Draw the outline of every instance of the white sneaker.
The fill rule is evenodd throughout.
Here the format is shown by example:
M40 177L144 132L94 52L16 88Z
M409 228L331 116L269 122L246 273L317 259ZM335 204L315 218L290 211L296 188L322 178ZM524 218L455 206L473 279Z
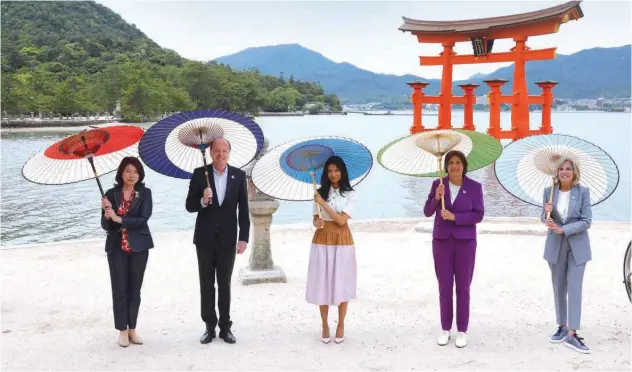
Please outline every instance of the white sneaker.
M437 340L437 344L441 346L444 346L448 344L451 336L449 331L442 331L442 332L438 338Z
M456 347L461 348L467 346L467 337L466 333L462 332L459 332L455 343Z

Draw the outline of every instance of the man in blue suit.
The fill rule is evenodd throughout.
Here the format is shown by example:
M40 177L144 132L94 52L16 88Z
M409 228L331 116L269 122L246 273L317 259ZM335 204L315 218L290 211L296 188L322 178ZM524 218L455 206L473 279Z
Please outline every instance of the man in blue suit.
M219 138L211 143L210 149L213 162L204 169L204 167L195 168L190 182L186 202L186 209L191 213L197 213L193 242L196 246L200 284L201 306L201 316L206 326L205 332L199 341L203 344L209 344L216 336L215 328L219 326L219 337L227 343L234 344L236 339L231 330L233 323L230 316L231 292L231 280L236 254L241 254L246 250L250 231L250 224L246 175L241 169L228 165L231 147L230 143L225 138ZM215 310L215 278L217 278L217 305L219 312L219 319ZM206 174L210 174L208 187Z

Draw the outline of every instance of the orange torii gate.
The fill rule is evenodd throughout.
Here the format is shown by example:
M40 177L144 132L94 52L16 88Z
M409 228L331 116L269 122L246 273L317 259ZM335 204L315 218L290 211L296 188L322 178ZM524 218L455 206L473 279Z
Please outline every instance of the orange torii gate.
M410 130L411 134L426 131L422 124L422 104L439 104L438 129L451 129L451 104L463 104L465 108L464 129L474 130L473 116L474 90L479 86L475 84L458 85L464 92L463 96L452 96L453 72L453 65L504 62L514 62L513 91L511 95L502 95L500 89L508 80L494 79L483 81L489 86L490 122L488 133L498 139L519 139L529 135L552 133L551 121L552 89L558 83L551 81L543 81L535 83L543 90L540 96L529 96L525 78L525 61L555 59L556 48L533 50L526 45L527 37L550 34L558 32L560 25L571 20L577 20L583 17L579 1L571 1L564 4L537 11L507 16L470 20L448 21L431 21L415 20L403 17L404 23L399 29L404 32L408 31L417 37L419 43L441 43L443 50L438 57L420 57L420 65L425 66L443 66L440 94L436 96L423 95L423 89L430 83L418 81L407 84L413 89L412 99L413 105L413 124ZM542 104L542 124L539 130L529 130L529 104ZM500 108L503 103L512 105L511 114L512 129L508 131L500 130ZM491 52L495 40L512 38L516 44L509 52ZM456 55L453 49L456 42L472 42L474 55Z

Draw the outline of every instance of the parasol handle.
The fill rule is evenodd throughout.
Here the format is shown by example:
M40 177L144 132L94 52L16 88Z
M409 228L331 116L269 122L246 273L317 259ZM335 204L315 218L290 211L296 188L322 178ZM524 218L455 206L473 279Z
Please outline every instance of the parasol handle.
M439 170L440 176L439 180L441 185L443 185L442 178L443 178L441 164L441 157L437 157L438 166ZM442 195L441 198L442 206L442 210L445 210L445 204L444 195Z
M104 192L93 161L93 157L91 156L86 159L88 160L90 164L97 183L101 194L101 197L104 198L105 196ZM84 146L87 152L89 149L86 140L85 136L83 134L81 137Z
M208 171L208 168L206 160L205 153L204 149L201 149L202 158L203 158L204 169L205 179L207 186L207 188L211 188L210 183ZM209 204L213 203L212 202L212 199L213 198L209 199Z
M315 195L317 191L317 187L315 177L315 173L316 172L312 171L310 173L312 177L312 182L314 193ZM322 219L321 209L319 204L315 202L317 206L318 214L319 218Z
M553 197L555 184L555 178L552 178L552 183L549 198L549 202L551 202L553 201ZM550 217L551 212L547 212L547 219L551 218Z
M438 136L437 138L436 136L438 154L437 157L438 167L440 176L439 181L440 179L440 185L443 185L442 181L443 175L442 176L441 157L441 144ZM443 194L441 198L442 206L442 210L445 210L445 202Z
M205 147L202 145L204 144L203 139L203 134L202 129L201 127L199 132L200 138L200 145L201 143L200 149L203 159L204 167L204 171L206 178L207 188L210 188L210 183L205 155Z
M95 166L93 162L93 157L89 157L88 160L90 164L100 191L102 198L106 196L105 195L96 170Z

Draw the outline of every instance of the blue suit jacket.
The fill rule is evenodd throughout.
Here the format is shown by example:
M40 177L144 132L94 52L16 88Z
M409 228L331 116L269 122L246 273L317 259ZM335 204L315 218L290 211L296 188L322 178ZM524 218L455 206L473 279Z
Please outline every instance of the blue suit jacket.
M201 202L204 190L207 186L203 167L196 168L189 183L189 189L185 203L186 210L191 213L197 213L193 238L193 244L198 245L212 245L216 241L215 232L219 231L221 246L229 249L234 250L238 240L248 242L250 231L250 218L248 200L247 178L245 172L238 168L228 165L226 170L227 176L225 195L221 207L219 204L217 188L213 175L213 167L211 163L207 167L210 178L210 184L213 194L211 204L203 208Z
M481 184L467 177L464 176L463 183L453 204L451 202L449 183L448 177L444 177L443 182L445 190L444 200L446 209L455 214L455 221L445 220L441 218L441 200L435 201L435 193L439 183L438 179L434 181L426 202L424 208L425 217L429 217L435 214L433 237L440 239L446 239L452 236L456 239L476 239L476 224L482 222L484 215L484 202L482 188Z
M154 247L152 236L148 225L148 221L152 214L153 204L151 190L143 185L136 184L135 191L139 196L134 198L126 216L123 216L121 224L112 221L105 218L103 209L101 209L101 226L107 233L105 251L109 253L116 249L121 249L122 239L122 235L121 228L125 228L128 233L128 241L133 252L141 252L146 251ZM115 187L106 191L105 195L112 205L114 211L117 211L122 199L122 189L119 187Z
M590 228L592 220L592 213L590 199L590 192L588 188L578 185L574 185L571 190L568 213L566 221L561 221L556 205L559 195L559 187L555 186L553 197L553 208L551 217L556 224L562 228L564 236L568 238L572 253L576 264L580 265L591 260L592 258L590 242L587 230ZM559 255L559 251L561 246L562 234L558 234L548 229L545 243L544 258L552 264L556 263ZM544 189L543 204L549 201L551 186ZM546 213L543 206L541 217L542 222L546 223Z

